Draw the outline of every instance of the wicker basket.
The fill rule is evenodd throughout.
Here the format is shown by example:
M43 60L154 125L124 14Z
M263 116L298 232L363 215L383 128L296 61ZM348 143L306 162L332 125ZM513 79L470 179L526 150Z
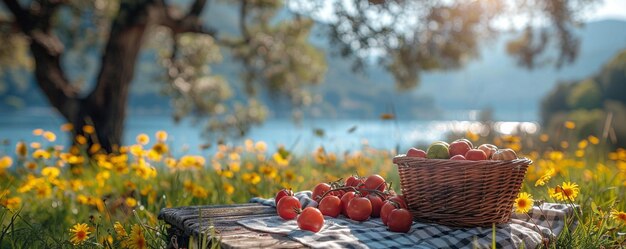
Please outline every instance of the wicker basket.
M527 168L533 162L528 159L518 159L510 161L495 161L491 160L477 161L429 159L410 157L399 155L392 160L398 167L402 192L407 201L408 206L416 221L428 222L457 227L467 227L490 226L494 223L499 224L508 223L513 207L513 203L519 193Z

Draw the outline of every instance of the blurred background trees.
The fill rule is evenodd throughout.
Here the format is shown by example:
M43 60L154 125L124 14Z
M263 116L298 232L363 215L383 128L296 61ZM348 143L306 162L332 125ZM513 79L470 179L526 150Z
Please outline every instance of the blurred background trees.
M586 79L572 82L562 82L542 101L541 120L548 133L555 134L562 133L564 121L573 121L576 125L575 129L578 140L583 139L590 135L611 140L609 144L622 148L626 146L626 94L626 51L622 51L603 66L598 73Z
M391 72L399 90L418 86L421 72L457 69L479 56L478 44L503 32L495 23L508 23L515 28L523 27L524 32L510 41L507 50L520 65L530 68L549 64L561 66L576 59L579 43L572 31L581 25L579 13L595 2L590 0L478 1L272 1L268 0L240 1L169 1L159 0L119 1L37 0L29 1L3 0L4 8L0 10L0 73L13 75L19 71L32 72L51 105L75 127L74 136L83 134L82 126L89 125L95 127L97 136L89 143L100 143L108 152L121 143L125 119L129 86L136 74L138 57L141 50L154 50L152 61L162 66L160 77L154 84L161 84L163 93L171 96L174 118L178 120L188 116L206 119L209 133L242 135L253 125L263 121L268 111L257 96L266 95L273 99L285 99L296 108L313 103L310 88L322 80L327 67L325 55L311 43L310 33L315 22L323 24L326 35L337 53L352 60L354 70L362 69L364 64L374 61ZM228 4L237 10L238 32L222 32L215 19L224 17L203 15L212 4ZM245 69L240 75L240 85L212 72L226 57L242 64ZM593 108L593 98L581 96L569 102ZM86 55L98 55L102 58L96 66L85 66ZM548 48L556 48L557 53L546 53Z

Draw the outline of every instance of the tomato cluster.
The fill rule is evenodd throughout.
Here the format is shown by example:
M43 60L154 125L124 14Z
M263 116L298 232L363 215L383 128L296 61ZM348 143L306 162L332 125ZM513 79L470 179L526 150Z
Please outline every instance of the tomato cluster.
M300 229L316 232L322 228L324 221L323 215L337 218L340 214L355 221L364 221L370 218L376 218L380 217L389 230L395 232L409 232L413 219L403 196L395 193L382 176L375 174L367 177L350 176L343 181L339 180L334 182L317 184L312 191L312 199L319 203L317 207L308 207L302 210L297 198L293 197L293 193L289 190L282 189L276 195L278 215L284 219L293 219L297 217L297 222Z

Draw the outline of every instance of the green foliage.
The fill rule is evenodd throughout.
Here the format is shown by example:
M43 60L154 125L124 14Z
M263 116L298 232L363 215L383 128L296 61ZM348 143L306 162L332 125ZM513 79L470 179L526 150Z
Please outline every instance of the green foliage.
M626 49L617 55L603 67L598 74L579 82L561 83L542 101L541 112L543 124L547 127L547 133L555 133L562 129L565 121L575 121L578 138L582 139L589 134L604 137L611 140L614 146L622 147L626 145L626 133L625 129L626 121L624 114L626 103L626 95L622 94L626 91Z
M568 108L573 109L592 109L601 107L602 103L602 93L599 86L594 80L588 79L576 85L571 91L570 95L568 95L567 100Z

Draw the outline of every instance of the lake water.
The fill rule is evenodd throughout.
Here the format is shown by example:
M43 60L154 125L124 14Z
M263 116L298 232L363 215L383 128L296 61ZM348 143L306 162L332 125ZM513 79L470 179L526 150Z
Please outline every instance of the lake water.
M262 126L253 128L246 137L255 141L264 140L271 149L281 145L298 152L309 152L321 146L330 151L341 152L359 149L365 143L372 147L380 149L391 149L398 148L402 151L417 144L428 144L434 141L444 139L446 134L456 130L479 129L480 125L476 122L443 120L439 121L396 121L374 120L359 120L353 119L345 120L326 119L306 120L300 124L296 124L287 119L274 119L266 121ZM202 124L194 126L189 122L174 123L170 116L129 116L127 120L124 140L126 144L134 143L136 136L141 133L145 133L153 137L156 131L161 130L167 131L169 135L168 140L174 153L202 153L200 146L208 142L201 135ZM42 143L42 138L33 136L32 131L38 128L51 131L57 134L56 144L67 144L68 136L60 131L60 127L65 121L53 112L45 110L31 111L27 113L19 114L0 113L0 141L5 141L12 145L21 140L28 142L38 141ZM530 130L537 130L537 125L533 123L517 122L502 122L497 127L504 132L509 132L518 125ZM324 136L320 137L313 132L316 128L324 131ZM243 139L234 139L229 142L235 144L243 144ZM12 146L4 146L5 153L12 154Z

